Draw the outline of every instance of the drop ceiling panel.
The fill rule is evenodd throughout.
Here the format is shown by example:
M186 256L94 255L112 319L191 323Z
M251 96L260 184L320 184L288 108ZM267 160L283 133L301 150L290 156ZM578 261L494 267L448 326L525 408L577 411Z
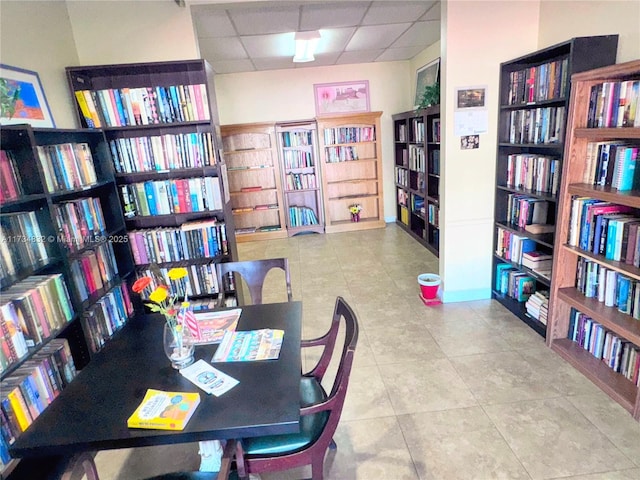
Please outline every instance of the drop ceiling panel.
M346 47L346 51L362 50L366 49L370 50L378 48L387 48L403 33L412 25L409 23L403 23L401 24L380 25L359 27Z
M423 2L373 2L362 22L363 25L377 25L397 23L413 22L425 13L428 5Z
M441 3L439 2L431 2L435 4L425 13L425 15L419 20L440 20L441 16Z
M247 54L243 46L238 37L232 37L214 38L210 37L208 38L202 38L199 40L200 54L210 61L237 59L247 58Z
M389 48L384 50L382 54L374 60L378 62L383 61L394 61L405 60L408 58L412 58L423 50L423 46L411 46L413 47L393 48Z
M214 61L210 63L215 73L219 74L245 72L254 71L255 69L250 59L243 59L241 60L228 60Z
M316 51L319 53L342 52L353 35L355 31L355 27L348 28L344 28L324 29L320 30L321 37L318 43Z
M335 53L317 54L315 56L315 61L307 63L292 63L296 68L319 67L324 66L335 65L340 53L334 52Z
M303 5L300 26L300 30L315 30L325 28L351 26L359 25L366 12L370 2L349 2L348 4L342 3L338 3Z
M242 8L240 7L229 9L229 15L240 35L250 35L275 33L294 32L298 29L299 11L299 6L295 5L291 6L260 6L253 8Z
M338 58L336 64L345 64L366 63L375 61L375 59L381 55L384 50L382 49L377 49L375 50L344 51Z
M294 32L286 33L266 35L242 36L241 40L250 58L256 58L279 57L292 57L295 53L295 49Z
M291 57L272 57L270 58L254 58L253 62L257 70L274 70L281 69L294 68L294 64Z
M440 38L440 21L429 21L425 22L415 22L397 41L392 44L392 48L401 47L408 47L435 43L433 42Z
M225 11L217 10L194 10L194 20L199 37L227 37L235 35L235 29Z

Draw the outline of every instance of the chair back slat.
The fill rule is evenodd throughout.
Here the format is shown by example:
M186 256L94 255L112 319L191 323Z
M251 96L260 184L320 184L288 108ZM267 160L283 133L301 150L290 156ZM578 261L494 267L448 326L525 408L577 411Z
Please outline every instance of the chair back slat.
M293 297L292 293L289 267L287 258L273 258L259 260L228 262L220 262L216 266L218 277L219 285L223 285L222 280L227 273L237 273L243 278L247 285L251 299L251 304L262 304L264 282L267 275L273 268L278 268L284 271L287 294L288 301L292 301Z

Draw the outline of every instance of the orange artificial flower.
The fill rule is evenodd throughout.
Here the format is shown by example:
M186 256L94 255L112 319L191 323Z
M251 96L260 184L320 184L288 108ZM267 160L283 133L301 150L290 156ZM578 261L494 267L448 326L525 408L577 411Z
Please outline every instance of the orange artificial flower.
M136 280L132 287L132 290L136 293L140 294L143 290L151 284L152 279L148 276L144 276Z

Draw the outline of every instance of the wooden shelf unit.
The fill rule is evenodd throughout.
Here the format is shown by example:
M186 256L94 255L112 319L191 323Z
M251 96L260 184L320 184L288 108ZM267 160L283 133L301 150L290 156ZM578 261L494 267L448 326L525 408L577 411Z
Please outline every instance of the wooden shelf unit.
M287 234L283 204L280 168L278 157L275 125L271 123L257 123L253 124L222 125L221 131L223 150L227 167L232 212L236 229L236 237L239 242L285 238Z
M232 261L238 259L224 159L220 153L219 125L212 69L203 59L193 60L70 67L66 69L72 97L77 100L80 92L91 92L101 127L107 140L106 150L110 155L120 194L120 204L113 204L112 209L123 210L128 236L146 237L147 242L131 241L131 249L139 272L155 257L160 264L181 257L190 271L190 281L199 283L199 290L192 290L192 296L217 297L219 293L205 279L220 261ZM200 228L206 237L207 246L195 244L195 237L182 241L180 231L186 222L206 222L210 223ZM81 124L90 126L80 103L76 101L76 116ZM114 98L111 111L102 99ZM136 306L142 311L142 301L135 295ZM210 259L208 266L202 265L202 257ZM112 115L119 118L115 125Z
M382 111L317 118L325 219L325 229L327 233L352 231L377 228L384 228L382 162L382 153L380 135L380 118ZM352 221L349 206L358 203L362 208L359 222Z
M301 233L324 233L325 229L322 196L321 170L318 164L318 139L316 122L312 120L303 122L283 123L276 124L276 129L281 163L283 196L287 231L290 237Z
M494 219L492 279L492 296L499 302L544 337L548 326L526 313L525 302L519 302L498 290L496 281L498 265L507 263L521 272L530 273L520 266L520 259L506 260L502 251L505 247L498 245L499 231L504 230L536 244L535 250L555 256L554 233L532 234L508 219L510 198L517 196L529 197L534 202L547 202L547 211L542 223L555 225L557 212L557 191L560 184L563 158L565 131L571 88L570 78L572 74L615 63L618 37L614 34L609 36L577 37L501 64L500 69L499 108ZM524 175L522 182L514 182L517 168L524 170L525 161L532 166L538 164L540 158L546 158L545 175L538 184L536 174ZM545 292L549 290L551 282L546 277L535 276L535 289ZM544 122L549 125L557 124L557 131L544 135L545 129L541 127ZM555 188L549 180L555 176ZM539 114L538 129L534 121ZM526 80L531 72L531 80Z
M396 223L437 256L439 251L440 171L440 106L436 105L422 109L405 112L393 115L396 200Z
M610 128L587 128L591 87L606 82L618 82L630 80L640 81L640 60L591 70L573 75L570 110L567 128L567 136L561 186L559 194L558 229L556 236L556 252L554 257L547 344L628 411L636 420L640 420L640 388L570 338L570 316L573 309L585 314L608 331L633 345L636 350L640 350L640 320L621 312L615 307L608 307L596 299L585 297L576 287L577 264L580 258L588 259L605 268L615 271L636 282L640 281L640 269L627 263L610 260L603 255L596 254L568 245L573 197L588 197L634 208L634 216L640 216L640 191L618 191L614 188L584 184L587 165L588 143L613 140L628 141L633 145L640 146L640 127Z

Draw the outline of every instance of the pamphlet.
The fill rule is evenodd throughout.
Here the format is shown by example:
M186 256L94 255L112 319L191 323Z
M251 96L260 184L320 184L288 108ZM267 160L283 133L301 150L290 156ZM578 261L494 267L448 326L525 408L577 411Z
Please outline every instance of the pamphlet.
M200 394L196 392L170 392L151 389L148 389L141 403L127 421L128 428L137 428L171 430L183 430L193 414L200 402Z
M199 339L194 343L197 345L203 345L207 344L220 343L226 331L235 331L242 311L240 308L230 310L198 312L194 314L197 321L197 326L199 333Z
M213 362L228 362L249 361L278 359L284 335L284 330L266 329L232 332L226 332L212 359Z
M228 391L239 383L239 381L215 368L201 359L191 365L180 370L180 373L186 378L207 393L219 396Z

